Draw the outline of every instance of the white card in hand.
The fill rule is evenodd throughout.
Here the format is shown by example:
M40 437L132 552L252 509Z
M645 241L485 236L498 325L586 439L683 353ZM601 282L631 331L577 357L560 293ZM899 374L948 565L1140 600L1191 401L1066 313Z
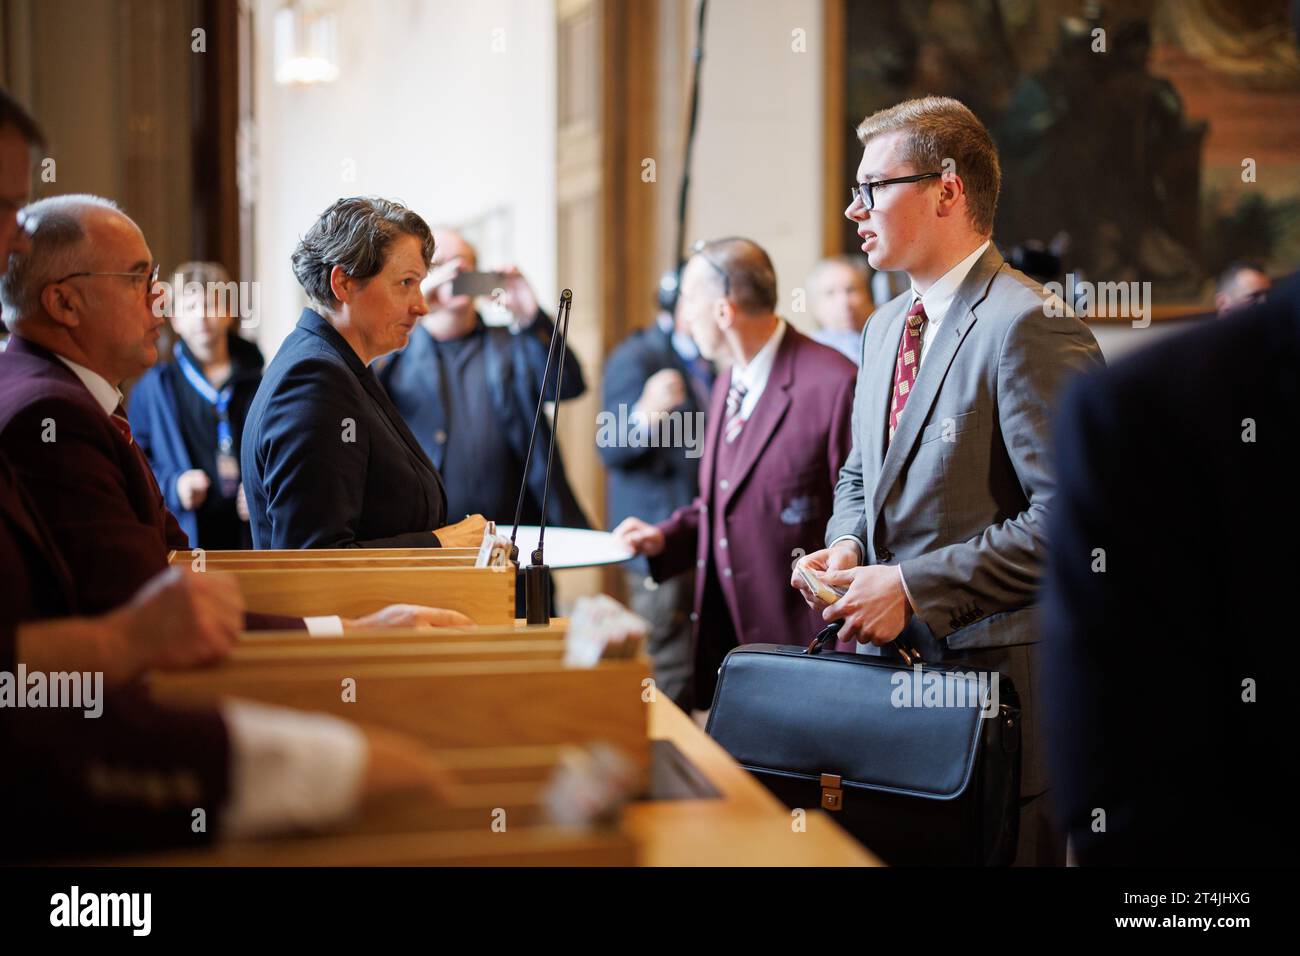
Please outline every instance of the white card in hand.
M497 534L494 521L488 520L485 525L483 537L475 563L476 568L488 567L497 568L509 567L510 563L511 544L508 538Z
M593 667L602 659L635 657L650 634L651 624L608 596L599 595L594 597L579 597L575 603L566 635L565 662L566 666Z

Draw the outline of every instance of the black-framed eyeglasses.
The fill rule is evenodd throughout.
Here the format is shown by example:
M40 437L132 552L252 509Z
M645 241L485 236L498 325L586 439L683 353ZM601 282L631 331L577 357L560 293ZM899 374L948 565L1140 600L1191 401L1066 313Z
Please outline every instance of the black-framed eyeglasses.
M160 272L160 264L154 264L150 272L102 272L85 271L72 273L53 281L55 284L81 277L119 277L128 278L136 281L141 280L146 280L144 290L146 299L158 283Z
M851 187L851 203L860 201L864 209L869 211L874 209L874 199L873 190L877 187L895 184L911 183L942 176L943 172L930 172L859 184Z

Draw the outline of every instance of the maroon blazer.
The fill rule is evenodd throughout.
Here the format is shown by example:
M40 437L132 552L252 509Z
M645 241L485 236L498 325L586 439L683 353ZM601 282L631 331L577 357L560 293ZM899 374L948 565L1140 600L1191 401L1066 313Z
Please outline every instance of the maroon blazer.
M0 446L72 575L79 613L100 614L126 603L149 579L166 569L169 550L190 550L187 537L164 504L159 488L141 452L124 438L77 376L49 351L14 334L0 357ZM248 627L303 627L301 619L249 614Z
M26 621L76 615L77 609L74 586L68 566L49 546L47 533L14 479L12 472L4 458L0 456L0 588L6 596L0 603L0 671L15 673L15 632L18 625Z
M833 507L833 489L853 443L851 423L856 374L855 365L834 349L818 344L788 324L762 395L738 440L737 457L725 491L716 479L715 469L731 373L720 375L714 385L700 472L700 488L698 498L658 525L667 539L663 553L649 562L655 580L663 580L696 566L694 641L699 645L700 633L719 626L716 615L729 613L738 643L806 643L824 624L790 585L793 563L800 554L819 550ZM725 601L710 600L704 586L711 576L717 581ZM697 694L696 707L709 706ZM726 537L725 549L714 537Z
M217 832L229 785L229 743L224 723L216 710L186 710L155 705L138 686L105 692L101 717L87 719L81 710L0 708L0 764L7 769L0 792L0 819L19 821L0 843L0 861L45 859L67 853L81 854L203 844ZM16 674L15 633L23 621L71 615L77 609L70 573L4 460L0 456L0 585L6 596L0 604L0 671ZM208 809L207 832L194 833L191 813L196 806Z

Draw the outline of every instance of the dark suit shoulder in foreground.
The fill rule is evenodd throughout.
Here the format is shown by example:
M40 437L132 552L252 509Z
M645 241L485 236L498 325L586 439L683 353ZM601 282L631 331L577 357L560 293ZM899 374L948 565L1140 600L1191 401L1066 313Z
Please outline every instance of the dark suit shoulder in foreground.
M1300 525L1293 499L1292 444L1300 430L1300 291L1295 278L1276 288L1264 306L1203 325L1076 382L1064 398L1056 433L1059 491L1049 533L1051 549L1043 607L1044 699L1058 809L1082 863L1226 864L1273 861L1285 828L1294 828L1293 810L1280 807L1280 765L1263 751L1288 729L1270 703L1291 692L1279 682L1297 563L1292 556Z

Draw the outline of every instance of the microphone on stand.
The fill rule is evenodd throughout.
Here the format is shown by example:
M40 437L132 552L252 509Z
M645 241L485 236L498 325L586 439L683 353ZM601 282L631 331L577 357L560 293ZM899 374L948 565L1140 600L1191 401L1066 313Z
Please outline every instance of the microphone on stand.
M551 472L557 440L558 419L560 407L559 396L567 350L567 337L572 297L571 289L564 289L560 298L524 465L514 525L511 536L511 560L518 563L519 551L515 542L524 504L532 455L550 380L550 371L558 348L559 360L557 364L556 387L556 401L548 450L537 546L530 556L530 563L524 570L525 582L526 618L529 625L547 625L550 621L550 582L549 569L544 560L544 539Z

